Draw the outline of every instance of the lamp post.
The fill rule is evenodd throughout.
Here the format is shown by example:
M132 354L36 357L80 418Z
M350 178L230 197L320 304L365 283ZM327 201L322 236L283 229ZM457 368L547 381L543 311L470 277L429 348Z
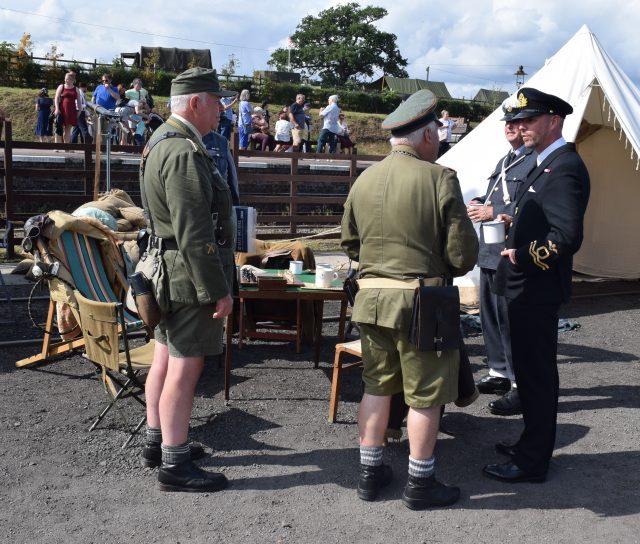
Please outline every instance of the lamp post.
M516 87L519 89L524 83L524 78L527 74L528 73L524 72L523 65L519 65L518 69L514 74L516 77Z

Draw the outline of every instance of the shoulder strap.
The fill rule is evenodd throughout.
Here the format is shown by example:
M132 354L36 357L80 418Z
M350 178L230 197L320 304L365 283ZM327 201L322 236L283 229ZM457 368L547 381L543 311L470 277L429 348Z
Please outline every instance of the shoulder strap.
M165 140L171 138L178 138L189 139L185 134L173 131L172 131L161 134L158 138L150 140L143 149L140 166L140 185L141 197L145 218L152 235L154 235L155 231L149 207L148 206L144 186L144 176L146 160L151 151L156 145Z

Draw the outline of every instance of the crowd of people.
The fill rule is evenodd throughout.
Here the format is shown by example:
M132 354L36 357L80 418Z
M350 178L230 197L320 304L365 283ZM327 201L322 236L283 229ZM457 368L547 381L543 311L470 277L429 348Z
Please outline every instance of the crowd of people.
M296 151L324 153L326 147L329 153L351 153L356 147L350 136L345 116L340 109L338 95L330 96L326 107L320 109L318 122L320 127L317 143L312 142L314 122L310 114L311 106L304 95L298 94L292 104L283 106L275 116L275 122L271 124L271 115L266 101L255 107L250 103L250 92L247 88L238 93L227 91L223 84L222 89L231 94L227 97L222 97L219 124L216 131L230 141L235 127L238 133L240 150L278 151ZM40 142L71 143L89 143L93 141L94 121L95 115L87 107L86 97L87 87L86 83L76 81L76 72L70 71L65 74L64 82L57 87L53 99L49 95L49 89L42 88L35 101L36 120L34 133ZM90 101L96 105L119 114L120 119L113 142L122 145L143 145L154 131L164 120L154 109L153 97L144 87L140 78L135 78L128 89L123 84L114 85L110 74L104 73L92 93Z
M36 121L34 132L40 142L48 142L53 138L54 143L92 143L94 134L94 115L87 107L87 84L83 82L76 82L76 72L70 71L65 74L64 82L58 86L52 99L47 88L42 88L35 101ZM114 143L142 145L150 135L164 121L154 110L154 103L151 94L143 88L141 78L135 78L128 89L123 85L113 85L111 76L105 72L90 98L92 103L119 114L120 122L117 127Z
M314 128L314 122L310 114L311 107L304 94L298 94L292 104L283 106L275 116L275 121L272 126L270 121L271 115L268 108L268 102L262 102L260 106L252 106L250 100L250 90L244 89L236 97L220 100L224 107L221 116L218 132L230 140L234 125L239 133L239 146L241 150L252 150L282 152L286 151L313 152L312 132ZM319 120L323 122L315 149L322 154L328 142L329 153L336 153L339 145L341 152L351 153L355 146L350 137L344 114L340 111L337 94L329 97L329 105L319 111ZM233 106L237 103L237 115L234 111Z

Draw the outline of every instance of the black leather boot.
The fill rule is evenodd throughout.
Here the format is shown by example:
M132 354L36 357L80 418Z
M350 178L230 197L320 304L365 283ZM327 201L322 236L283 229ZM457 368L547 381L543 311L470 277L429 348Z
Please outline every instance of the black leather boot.
M205 492L212 492L221 490L227 487L228 483L227 479L223 474L206 472L198 467L191 461L187 461L179 464L172 464L162 463L158 473L159 489L163 491Z
M359 498L366 501L372 501L376 499L380 488L389 484L392 479L392 471L390 466L384 464L376 466L366 465L360 464L360 478L358 483L357 492Z
M436 480L434 475L423 478L416 477L409 475L407 483L402 496L402 501L405 506L413 510L423 510L431 507L446 506L453 504L459 499L460 491L458 487L444 485Z
M162 462L162 458L161 445L148 443L144 447L142 453L142 465L147 468L154 468L160 466ZM191 460L199 459L205 456L205 450L201 445L194 443L189 444Z

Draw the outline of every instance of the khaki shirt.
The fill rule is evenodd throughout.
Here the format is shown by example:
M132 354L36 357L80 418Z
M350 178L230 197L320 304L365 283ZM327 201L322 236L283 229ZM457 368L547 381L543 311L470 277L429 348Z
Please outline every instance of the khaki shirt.
M167 271L170 300L188 304L211 304L230 293L229 283L224 273L225 260L233 259L227 255L222 258L215 238L212 212L223 224L224 229L231 237L231 196L227 184L217 171L199 137L174 117L154 132L154 139L166 132L181 132L189 138L169 138L157 144L148 156L145 166L144 178L147 206L153 222L154 234L162 239L175 239L179 250L166 250L163 256Z
M377 277L400 279L423 277L460 276L471 270L476 262L478 253L478 239L471 221L468 217L457 177L453 170L419 159L412 147L396 145L388 157L364 171L355 182L346 201L342 225L341 245L349 257L359 262L360 278ZM413 303L413 290L366 288L358 292L353 310L353 321L408 331Z

